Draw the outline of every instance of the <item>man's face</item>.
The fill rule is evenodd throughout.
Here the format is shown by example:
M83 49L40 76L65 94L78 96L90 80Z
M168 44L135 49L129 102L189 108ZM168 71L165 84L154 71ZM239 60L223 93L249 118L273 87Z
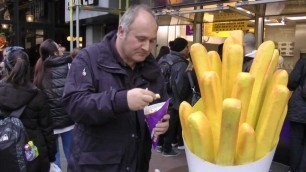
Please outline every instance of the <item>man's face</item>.
M121 53L123 54L120 54L125 62L129 65L133 65L139 62L143 62L150 53L152 49L157 36L157 25L155 21L148 13L141 11L135 19L135 20L130 27L128 32L123 31L119 26L118 36L120 40L121 38Z

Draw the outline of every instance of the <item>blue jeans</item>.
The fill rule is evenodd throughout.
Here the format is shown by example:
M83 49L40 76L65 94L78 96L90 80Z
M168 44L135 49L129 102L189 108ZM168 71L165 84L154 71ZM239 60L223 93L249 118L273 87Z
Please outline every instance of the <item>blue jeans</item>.
M56 159L55 163L61 168L60 157L59 147L58 140L59 138L58 137L60 136L62 140L62 144L65 156L67 161L68 161L70 154L70 147L72 140L73 129L69 131L63 133L57 134L55 136L57 148Z

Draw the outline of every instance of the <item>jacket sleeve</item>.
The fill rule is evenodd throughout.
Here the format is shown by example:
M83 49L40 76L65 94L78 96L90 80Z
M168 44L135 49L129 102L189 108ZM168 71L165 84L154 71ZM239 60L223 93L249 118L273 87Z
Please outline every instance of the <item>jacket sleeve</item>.
M43 136L45 140L48 151L49 160L50 162L54 162L56 158L55 157L56 152L57 152L55 139L53 131L52 123L52 119L50 114L49 113L49 107L45 96L40 90L38 94L38 95L42 105L40 110L39 113L39 121L38 119L39 128L41 129Z
M289 76L288 87L290 91L294 91L300 84L300 83L304 77L303 78L304 62L306 60L302 59L299 59L296 64L293 70L290 74Z
M73 121L80 123L91 125L100 125L106 123L110 120L115 119L117 115L123 112L128 112L129 110L127 102L127 90L118 90L110 88L109 90L104 90L100 91L98 87L98 82L94 78L94 74L91 72L93 71L90 65L90 61L88 56L86 52L81 51L72 63L66 79L64 91L63 96L63 102L67 112L70 116Z

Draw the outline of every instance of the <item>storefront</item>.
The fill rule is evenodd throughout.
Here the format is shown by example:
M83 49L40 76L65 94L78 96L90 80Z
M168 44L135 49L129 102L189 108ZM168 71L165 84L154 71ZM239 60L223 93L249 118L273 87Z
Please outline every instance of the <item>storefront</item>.
M64 20L64 1L56 0L45 1L37 0L20 0L16 1L6 0L2 0L0 3L0 33L4 39L2 47L16 45L24 47L29 54L32 63L34 63L38 57L38 45L45 39L49 38L53 39L60 44L68 48L69 42L65 39L69 34L69 26Z

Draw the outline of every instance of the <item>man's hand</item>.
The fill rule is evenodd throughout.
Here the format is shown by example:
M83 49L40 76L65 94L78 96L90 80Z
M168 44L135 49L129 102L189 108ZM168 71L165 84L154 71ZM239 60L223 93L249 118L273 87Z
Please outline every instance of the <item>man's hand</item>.
M147 90L149 89L133 88L135 89L128 90L127 94L127 98L128 106L131 110L135 111L144 109L144 107L148 105L154 100L156 96L154 92Z
M162 121L156 124L156 127L154 128L155 134L154 132L154 136L158 136L162 134L166 133L166 131L167 131L169 127L169 122L170 116L171 115L168 114L164 115Z

